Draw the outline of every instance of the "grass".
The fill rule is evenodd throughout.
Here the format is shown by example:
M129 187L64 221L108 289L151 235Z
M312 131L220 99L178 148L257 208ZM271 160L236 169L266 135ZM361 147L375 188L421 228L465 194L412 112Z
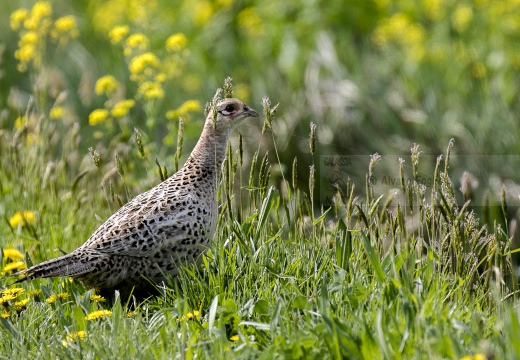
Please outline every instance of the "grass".
M219 190L220 217L214 241L198 267L188 266L155 298L141 304L108 303L75 281L46 278L10 287L11 279L0 278L0 358L95 358L190 359L194 358L381 359L520 359L520 329L516 267L517 194L516 173L519 157L503 155L516 152L518 43L515 39L518 5L510 1L468 4L447 0L444 7L437 2L349 2L351 20L345 22L343 2L309 4L264 2L187 2L141 1L86 1L72 4L58 0L40 4L33 15L34 2L28 1L16 29L8 18L20 4L0 4L0 153L0 271L6 275L19 268L69 252L81 245L104 220L133 196L152 187L179 167L200 133L203 101L209 100L225 73L235 78L234 94L257 110L261 97L268 93L278 108L264 98L264 125L249 123L232 136ZM23 17L36 18L45 18L30 37ZM348 166L331 165L327 154L345 154ZM109 33L124 24L129 30L118 42ZM58 18L70 29L52 36ZM15 53L23 48L34 56L23 62ZM392 174L392 186L381 187L382 174ZM337 187L326 179L338 169ZM476 159L459 154L481 154Z
M21 284L24 293L4 302L0 324L0 352L3 357L115 358L211 358L403 358L454 359L480 353L490 358L519 358L520 350L513 345L520 334L515 295L516 285L511 268L510 243L505 228L484 228L465 205L459 206L447 171L451 142L443 160L439 159L432 193L402 178L404 202L396 201L396 194L377 194L368 180L365 184L347 183L346 188L339 188L333 208L316 209L311 194L316 190L311 169L309 191L294 187L287 172L283 191L269 184L271 167L257 151L250 170L244 166L240 149L229 148L220 186L220 217L214 242L199 267L184 267L178 278L157 297L131 311L119 301L110 306L96 298L79 284L62 279L39 280ZM3 237L24 254L28 263L56 256L57 247L68 252L78 246L141 182L137 173L148 171L156 183L160 172L152 171L151 154L139 157L140 147L130 138L128 156L112 163L101 154L96 155L97 168L91 156L78 150L73 128L60 139L53 124L42 118L32 133L26 129L1 133L3 210L6 225L11 219L7 209L19 208L34 212L34 219L3 227ZM267 99L264 103L268 137L277 127L273 111ZM412 229L405 224L416 216L421 226ZM413 165L421 160L416 147L411 155ZM381 160L373 157L369 167L371 173ZM355 187L365 188L364 196L356 196ZM108 182L105 173L120 173ZM26 304L14 304L23 299L29 299ZM108 310L102 317L95 311ZM94 313L95 319L87 320L87 315ZM3 288L11 281L3 279ZM57 141L43 141L54 136ZM30 137L37 140L26 145Z

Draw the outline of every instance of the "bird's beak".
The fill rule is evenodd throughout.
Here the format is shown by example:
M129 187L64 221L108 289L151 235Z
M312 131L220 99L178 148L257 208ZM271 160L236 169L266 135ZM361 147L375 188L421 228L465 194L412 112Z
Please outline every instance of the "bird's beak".
M247 105L243 108L245 109L244 113L247 114L252 117L259 117L259 114L254 110L250 108Z

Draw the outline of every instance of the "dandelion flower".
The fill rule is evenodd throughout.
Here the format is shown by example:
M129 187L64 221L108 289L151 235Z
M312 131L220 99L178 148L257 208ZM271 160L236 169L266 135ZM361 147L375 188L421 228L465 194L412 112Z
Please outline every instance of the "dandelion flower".
M234 335L230 337L230 341L231 341L235 342L239 340L239 336L238 335Z
M0 315L2 318L6 319L10 317L10 313L8 311L4 310L5 311L1 314Z
M7 302L12 300L16 299L16 296L12 294L5 294L0 297L0 305L2 305Z
M156 56L156 55L150 52L146 52L146 53L136 56L130 61L129 68L130 73L136 75L144 72L146 68L152 67L157 68L160 64L160 62Z
M19 251L15 249L9 248L5 248L7 249L3 249L3 256L4 258L8 258L12 260L20 260L24 258L24 255Z
M27 299L25 299L18 301L14 303L14 307L15 311L21 311L26 308L26 306L29 301L28 297Z
M128 114L130 109L135 105L135 101L130 99L131 100L124 100L117 103L116 103L111 111L111 115L114 117L120 117L124 116Z
M70 295L71 294L65 293L58 293L57 296L57 298L62 299L60 300L64 300L67 299Z
M13 288L9 289L5 289L0 292L1 297L2 296L7 295L16 297L24 293L25 290L22 288Z
M3 271L5 273L15 270L22 270L27 268L26 264L22 261L18 261L16 262L12 262L4 266Z
M115 77L111 75L107 75L100 78L96 81L95 88L95 93L98 95L106 94L108 96L112 94L119 86L119 84Z
M23 226L24 226L28 223L34 223L35 219L35 214L31 211L26 210L22 212L18 211L10 218L9 223L13 228L16 227L21 224Z
M50 118L53 119L59 119L63 117L64 113L65 112L63 107L57 106L52 108L51 109L49 115Z
M129 34L130 30L128 26L124 25L122 26L117 26L112 29L108 34L113 45L120 43L125 36Z
M57 19L54 24L54 28L50 35L54 38L59 38L66 41L70 38L75 38L79 36L79 32L77 29L77 22L75 17L71 15L65 16Z
M93 302L105 302L106 300L103 296L97 295L93 295L90 297L90 301Z
M58 297L54 294L53 294L47 298L46 301L46 302L50 304L55 302L57 298Z
M94 311L86 315L85 319L88 320L93 320L101 318L110 317L112 314L112 312L108 310L96 310L98 311Z
M62 345L65 347L67 347L69 343L71 343L77 340L80 340L86 338L87 334L85 331L79 331L77 332L68 334L65 339L65 340L62 341Z
M168 38L166 41L166 49L169 51L179 51L185 48L187 40L186 36L184 34L180 33L176 33Z
M166 112L166 116L167 118L172 119L184 116L189 112L201 111L201 107L200 102L199 102L195 100L189 100L185 102L180 106L180 107L174 110Z
M89 116L89 123L92 127L102 122L108 118L109 114L108 110L104 109L95 109Z

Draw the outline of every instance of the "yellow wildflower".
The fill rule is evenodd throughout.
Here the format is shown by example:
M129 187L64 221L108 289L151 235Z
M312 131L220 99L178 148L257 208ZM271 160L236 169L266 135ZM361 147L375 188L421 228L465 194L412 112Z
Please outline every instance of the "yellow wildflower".
M193 17L196 24L200 26L206 24L210 19L213 14L214 11L211 3L207 1L200 1L195 4L194 9L194 13Z
M7 295L17 297L22 294L23 294L25 290L22 288L13 288L9 289L5 289L0 292L0 295L5 296L3 295Z
M25 45L14 52L15 58L19 60L21 64L20 65L21 68L25 68L27 67L27 63L38 56L38 54L36 50L34 45Z
M50 118L53 119L59 119L63 117L64 113L65 112L63 107L58 106L54 106L56 107L51 108L49 115Z
M80 340L86 338L87 334L85 331L79 331L75 333L71 333L66 336L65 340L62 341L62 345L65 347L67 347L69 343L71 343L77 340Z
M235 342L239 340L239 336L237 335L233 335L235 336L231 336L230 339L231 341Z
M15 249L9 248L5 248L7 249L3 249L3 256L4 258L8 258L12 260L20 260L24 258L24 255L19 251ZM0 293L0 294L4 292L0 292Z
M18 261L16 262L12 262L4 266L3 271L5 273L15 270L18 271L18 270L22 270L27 268L26 264L22 261Z
M16 129L18 129L22 127L27 120L28 119L24 116L20 117L18 117L15 121L14 125Z
M137 33L129 36L126 41L126 44L129 48L133 49L137 48L141 50L146 50L144 49L148 48L149 42L148 38L143 34L141 33Z
M46 301L46 302L50 304L56 301L57 300L57 296L54 294L53 294L47 298Z
M68 298L71 295L67 293L58 293L57 296L60 300L64 300Z
M75 17L71 15L65 16L57 19L54 24L54 28L51 33L51 36L56 39L60 39L62 41L66 42L70 38L75 38L79 36L79 32L77 28L77 22Z
M7 302L15 299L16 297L15 295L11 294L5 294L0 297L0 305L1 305Z
M117 44L121 42L123 38L129 34L130 30L128 26L124 25L122 26L117 26L112 29L108 34L111 40L112 44Z
M103 296L97 295L93 295L90 297L90 301L93 302L105 302L106 300Z
M11 14L10 19L10 26L13 31L15 31L19 30L22 24L27 18L29 11L26 9L18 9Z
M85 319L88 320L92 320L100 318L110 317L112 314L112 312L108 310L96 310L98 311L94 311L86 315Z
M92 127L102 122L108 118L109 114L108 110L104 109L95 109L89 116L89 123Z
M138 93L142 95L147 99L160 98L164 97L164 91L162 88L160 83L147 81L141 84L138 89Z
M30 291L29 291L27 295L30 296L34 297L37 301L39 299L39 295L40 295L42 291L39 289L35 289Z
M166 41L166 49L169 51L178 51L183 49L186 45L187 40L185 35L181 33L176 33L168 38Z
M22 212L18 211L10 218L9 223L11 227L15 227L21 224L23 226L24 226L28 223L34 223L35 219L35 214L31 211L26 210Z
M196 310L192 311L194 312L189 312L185 315L182 316L180 320L183 321L190 320L194 318L200 320L200 312Z
M136 56L130 61L129 68L130 73L134 75L142 73L146 68L153 67L158 67L160 64L160 62L156 56L156 55L150 52L146 52L146 53Z
M467 5L460 5L454 12L452 16L452 22L455 29L459 32L465 31L473 17L473 12L471 7Z
M160 82L165 82L167 78L167 75L164 73L159 73L159 74L155 76L154 80L157 82L162 83Z
M135 101L130 99L131 100L123 100L116 103L111 111L111 115L114 117L121 117L127 115L130 109L135 105Z
M487 360L487 357L483 354L478 353L472 356L470 355L465 356L459 359L462 360Z
M96 81L95 88L95 93L98 95L106 94L108 96L112 94L119 86L119 84L115 77L111 75L107 75L100 78Z
M21 300L14 303L14 307L15 311L20 311L24 309L29 301L30 300L26 298L26 299Z
M0 315L2 318L6 319L10 317L10 313L8 311L4 310L5 311L1 314Z
M35 4L31 10L30 14L24 22L24 26L27 30L31 30L38 31L38 33L43 35L47 34L47 32L51 24L52 24L49 18L52 14L52 8L49 2L40 1Z
M261 36L263 33L263 25L262 21L255 8L251 7L248 7L243 10L237 15L237 21L238 25L244 29L252 36Z
M38 44L40 38L39 37L37 32L35 31L27 31L21 38L19 42L19 44L20 48L26 45L34 45Z
M181 117L185 115L189 112L201 111L201 106L199 102L195 100L189 100L185 102L180 106L180 107L175 110L169 111L165 114L168 119L174 119L178 117Z

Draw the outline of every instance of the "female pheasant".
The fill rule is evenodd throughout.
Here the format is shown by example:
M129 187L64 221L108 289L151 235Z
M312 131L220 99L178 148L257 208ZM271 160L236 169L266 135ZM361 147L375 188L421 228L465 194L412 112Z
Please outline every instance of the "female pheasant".
M88 288L96 288L103 294L111 297L117 289L125 300L132 294L141 299L152 293L156 285L164 281L167 276L176 276L180 266L194 262L207 248L215 230L218 211L216 196L217 177L226 154L227 141L231 130L248 117L258 117L258 113L236 98L220 100L208 113L201 136L186 162L179 171L158 185L134 198L116 212L92 234L83 245L66 255L46 261L14 274L24 276L16 282L40 278L68 276L80 280Z

